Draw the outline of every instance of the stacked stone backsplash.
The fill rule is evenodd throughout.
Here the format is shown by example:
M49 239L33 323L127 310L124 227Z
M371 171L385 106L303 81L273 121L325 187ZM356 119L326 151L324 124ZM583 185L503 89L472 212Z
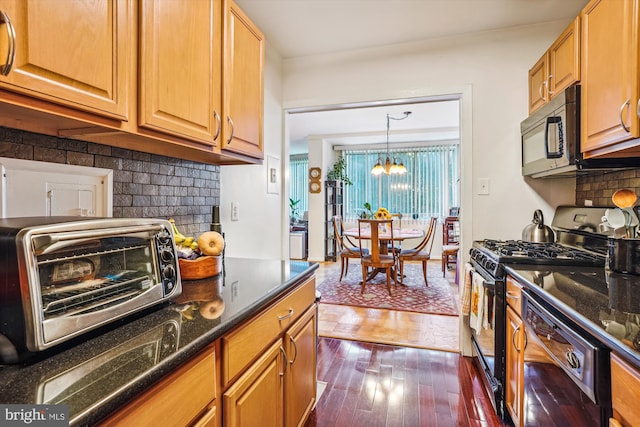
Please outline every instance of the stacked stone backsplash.
M137 217L174 218L182 233L193 235L208 230L212 219L212 206L220 203L220 166L211 165L124 149L82 141L66 139L0 127L0 157L50 162L104 168L113 170L113 217Z
M635 191L640 198L640 167L634 169L622 170L614 172L605 172L593 174L586 176L579 176L576 181L576 206L584 206L585 200L591 200L594 206L613 207L614 205L611 198L612 194L618 189L625 188Z

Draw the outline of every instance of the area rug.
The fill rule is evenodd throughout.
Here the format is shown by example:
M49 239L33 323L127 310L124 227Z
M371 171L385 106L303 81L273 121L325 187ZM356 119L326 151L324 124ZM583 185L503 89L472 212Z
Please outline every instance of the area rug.
M442 277L441 269L428 268L427 275L429 286L425 286L421 264L405 264L403 285L391 284L392 296L388 294L385 275L381 273L368 282L363 293L361 293L361 269L359 265L351 265L347 276L340 282L340 272L331 273L323 282L316 286L321 295L320 303L356 306L381 309L389 309L422 313L454 316L458 316L458 307L451 286L447 279Z

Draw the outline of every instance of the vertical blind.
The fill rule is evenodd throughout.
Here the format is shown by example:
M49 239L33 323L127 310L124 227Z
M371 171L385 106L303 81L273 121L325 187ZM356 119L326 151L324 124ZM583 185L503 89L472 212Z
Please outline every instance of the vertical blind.
M300 200L296 205L299 217L302 218L303 212L308 211L308 154L303 155L294 155L290 156L290 198L294 201Z
M391 162L395 159L401 161L409 171L403 175L372 175L370 172L380 156L384 160L387 155L387 151L373 150L346 150L342 152L346 160L348 176L355 185L345 187L344 209L346 219L355 219L363 212L365 201L370 204L374 212L380 207L385 207L392 213L402 213L404 217L419 220L426 220L432 216L446 217L450 207L459 206L459 144L442 144L411 148L390 150Z

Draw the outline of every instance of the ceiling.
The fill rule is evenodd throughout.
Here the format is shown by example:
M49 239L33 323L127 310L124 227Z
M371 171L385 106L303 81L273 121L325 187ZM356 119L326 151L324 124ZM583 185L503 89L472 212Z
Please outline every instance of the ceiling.
M579 13L589 0L235 0L263 32L270 45L286 59L377 47L409 42L439 38L559 20L569 21ZM349 135L364 134L351 143L368 143L386 133L386 113L400 117L403 111L415 111L410 117L402 121L390 121L391 133L406 132L413 126L417 135L430 126L432 137L449 126L450 118L441 123L428 123L430 116L422 115L422 109L433 115L433 104L343 110L336 112L322 112L291 115L290 123L291 151L302 150L309 135L328 135L342 138L340 143L349 144Z

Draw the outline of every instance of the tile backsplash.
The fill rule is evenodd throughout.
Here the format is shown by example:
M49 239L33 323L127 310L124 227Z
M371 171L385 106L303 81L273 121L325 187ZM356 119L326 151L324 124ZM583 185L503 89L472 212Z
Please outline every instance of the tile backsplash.
M586 200L591 200L594 206L614 207L611 197L615 191L622 188L626 188L634 191L640 196L640 168L636 168L609 172L605 172L580 176L576 179L576 206L583 206Z
M220 203L220 167L218 166L161 156L82 141L60 138L7 128L0 127L0 157L50 162L113 169L113 217L139 217L174 218L181 231L185 234L196 234L208 230L212 219L212 206Z

